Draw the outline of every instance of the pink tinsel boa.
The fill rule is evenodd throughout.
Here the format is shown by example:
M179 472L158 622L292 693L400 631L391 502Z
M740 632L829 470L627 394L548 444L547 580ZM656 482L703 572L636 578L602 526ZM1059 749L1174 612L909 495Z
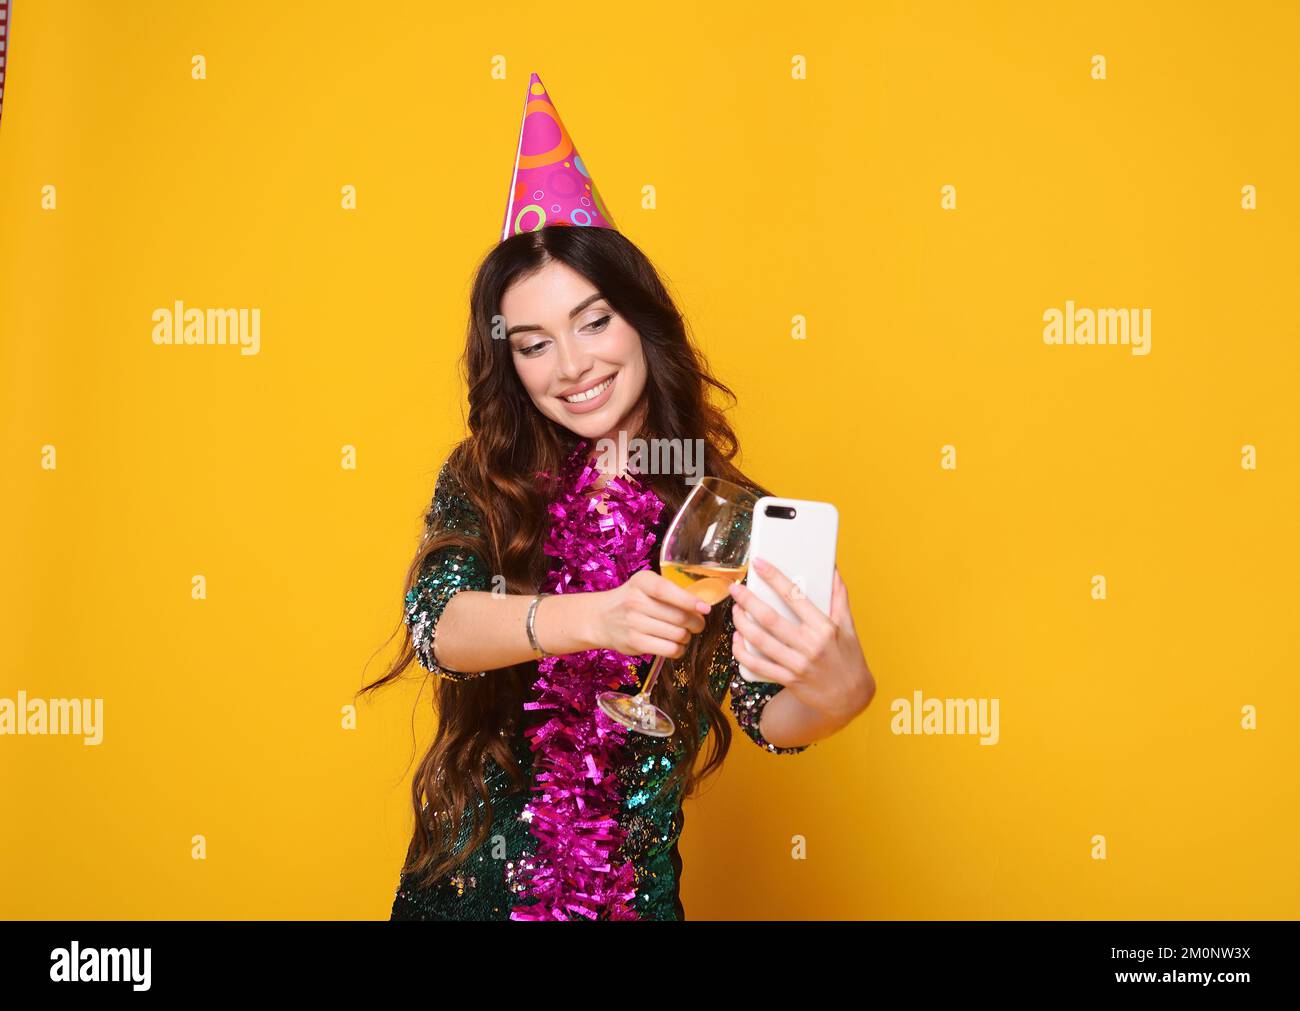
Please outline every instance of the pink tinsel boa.
M522 814L538 844L535 857L521 862L517 903L509 914L513 920L635 919L635 866L618 857L625 835L618 822L622 799L617 767L626 759L626 728L606 716L594 703L597 692L639 685L636 665L647 656L630 657L610 649L598 649L539 660L535 699L523 708L550 712L550 719L526 731L535 757L533 795ZM621 585L636 572L650 567L650 551L664 503L650 490L629 477L613 477L606 485L604 499L588 490L601 474L587 457L591 441L582 439L563 465L555 498L549 505L550 525L545 553L558 559L540 590L557 594L610 590Z

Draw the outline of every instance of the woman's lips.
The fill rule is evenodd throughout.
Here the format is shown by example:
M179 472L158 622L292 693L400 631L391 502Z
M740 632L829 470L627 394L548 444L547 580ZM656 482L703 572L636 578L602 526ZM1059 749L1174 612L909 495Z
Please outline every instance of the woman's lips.
M564 406L570 413L577 414L589 413L600 408L610 399L619 373L615 373L608 381L608 384L601 393L592 398L575 403L570 402L562 397L558 398Z

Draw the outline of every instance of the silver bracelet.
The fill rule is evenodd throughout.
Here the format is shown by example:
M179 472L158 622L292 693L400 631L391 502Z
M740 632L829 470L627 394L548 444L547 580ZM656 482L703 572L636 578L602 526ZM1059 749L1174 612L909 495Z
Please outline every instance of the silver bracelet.
M546 593L540 593L532 599L527 615L526 624L527 636L537 659L548 656L539 644L535 632L534 624L536 611L542 598L552 594Z

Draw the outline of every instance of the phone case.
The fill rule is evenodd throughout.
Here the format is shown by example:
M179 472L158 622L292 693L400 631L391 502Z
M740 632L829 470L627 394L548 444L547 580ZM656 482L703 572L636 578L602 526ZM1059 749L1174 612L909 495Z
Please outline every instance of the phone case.
M753 558L763 558L792 580L808 600L829 616L833 587L838 529L838 510L831 503L764 496L754 506L749 556L750 564L744 583L762 600L787 619L796 623L801 620L777 591L767 584L752 566ZM768 515L769 506L794 508L795 513L792 519ZM771 683L768 679L738 664L741 675L748 681ZM742 635L747 648L761 657L761 651L749 645Z

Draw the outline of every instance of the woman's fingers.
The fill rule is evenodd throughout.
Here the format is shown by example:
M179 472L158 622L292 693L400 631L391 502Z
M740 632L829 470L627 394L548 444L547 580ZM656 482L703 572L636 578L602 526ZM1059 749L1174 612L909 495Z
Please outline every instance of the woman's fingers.
M847 589L836 566L834 574L830 619L837 625L850 631L854 630Z
M700 607L704 602L684 588L673 583L665 577L652 573L656 578L646 581L644 588L650 597L689 613L706 613L709 606Z
M645 615L634 616L632 623L634 630L650 636L680 644L688 643L693 633L677 623L659 620Z
M779 594L788 606L802 622L815 627L822 624L829 624L831 619L811 602L797 585L772 564L755 559L755 570L762 579L766 583ZM747 607L749 602L741 600Z
M789 685L791 678L787 671L764 657L759 657L746 647L745 643L738 634L733 634L732 649L733 658L746 667L750 672L784 685Z
M801 674L808 658L802 650L778 639L757 622L745 608L737 605L733 609L733 621L736 629L747 643L768 658L792 673Z
M799 624L788 619L762 601L747 587L740 584L732 584L731 591L735 601L733 605L733 622L736 608L742 608L758 626L790 648L798 650L802 647Z
M638 632L634 632L631 638L633 645L633 655L639 655L645 653L672 658L679 658L685 655L686 646L679 642Z
M687 611L659 601L647 598L637 607L640 613L652 619L671 625L687 628L696 633L702 631L705 626L704 616L693 610Z

